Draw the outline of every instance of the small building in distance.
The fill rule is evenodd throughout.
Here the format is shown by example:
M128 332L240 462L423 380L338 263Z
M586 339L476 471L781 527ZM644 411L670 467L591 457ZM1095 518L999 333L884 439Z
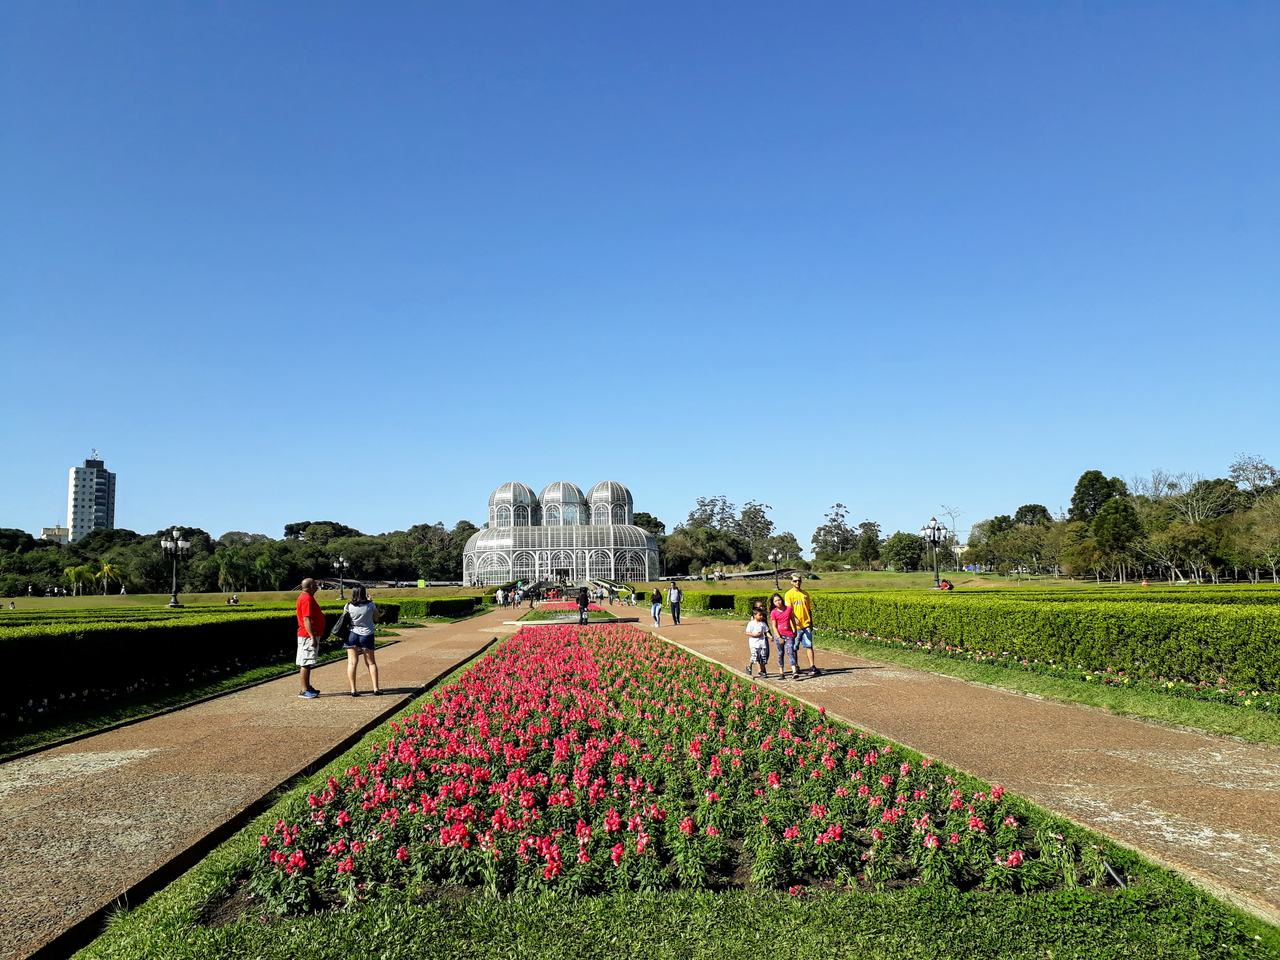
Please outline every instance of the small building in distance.
M655 537L635 525L631 491L617 481L600 481L585 496L578 486L565 480L551 483L538 496L524 483L513 481L501 485L489 496L487 524L468 539L463 556L463 582L469 585L495 585L516 581L581 583L590 579L637 582L659 578L659 556Z
M42 527L40 534L40 539L45 541L54 542L65 545L69 542L69 527L56 525L52 527Z
M69 541L73 543L97 530L109 530L115 528L116 475L107 469L95 450L93 458L85 460L83 466L69 468L67 522Z

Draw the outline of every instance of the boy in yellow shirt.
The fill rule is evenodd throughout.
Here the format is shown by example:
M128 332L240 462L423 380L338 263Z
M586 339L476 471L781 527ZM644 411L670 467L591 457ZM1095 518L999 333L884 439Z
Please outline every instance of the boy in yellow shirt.
M795 647L807 650L810 676L817 676L821 673L816 666L813 642L813 611L812 600L809 594L801 589L802 577L798 572L791 576L793 586L786 594L784 599L787 606L791 606L796 630Z

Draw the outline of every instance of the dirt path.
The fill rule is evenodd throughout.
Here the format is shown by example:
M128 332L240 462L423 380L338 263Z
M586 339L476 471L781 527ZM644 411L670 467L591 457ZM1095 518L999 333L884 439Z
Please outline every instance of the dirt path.
M1114 716L1095 708L1046 701L938 675L819 649L817 662L824 674L797 682L771 680L778 689L988 781L999 782L1025 796L1185 874L1217 894L1276 924L1280 919L1280 749ZM665 610L660 636L741 672L746 666L746 644L737 621L685 618L680 626L671 626Z
M6 893L0 897L0 958L23 958L105 906L368 725L376 717L411 698L421 688L510 628L500 626L507 613L493 612L460 623L399 630L398 642L378 651L383 696L348 696L344 660L314 670L312 682L323 694L311 701L297 699L298 681L294 675L0 765L0 870ZM362 666L358 685L366 691L370 685Z

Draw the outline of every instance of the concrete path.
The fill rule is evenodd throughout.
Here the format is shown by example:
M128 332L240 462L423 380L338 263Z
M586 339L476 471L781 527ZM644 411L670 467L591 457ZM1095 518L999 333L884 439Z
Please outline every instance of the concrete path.
M294 675L0 765L0 878L0 958L24 958L116 899L354 735L387 710L406 702L424 685L441 676L494 637L513 631L499 623L509 615L498 610L460 623L400 629L398 642L377 652L384 696L348 696L345 660L316 669L311 680L323 695L311 701L297 699L298 681ZM362 665L357 685L368 691L370 683Z
M822 650L819 636L818 665L823 675L795 682L771 680L778 689L988 781L1000 783L1047 808L1094 829L1190 877L1214 893L1275 924L1280 919L1280 749L1119 717L1098 709L1043 700L912 669ZM659 636L742 672L747 660L743 623L686 616L680 626L671 626L665 609Z

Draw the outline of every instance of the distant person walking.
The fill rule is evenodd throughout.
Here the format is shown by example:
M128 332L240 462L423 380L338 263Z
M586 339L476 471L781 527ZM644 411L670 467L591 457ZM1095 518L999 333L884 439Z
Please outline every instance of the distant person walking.
M670 606L673 625L680 625L680 620L681 604L683 596L682 591L673 580L668 591L667 599Z
M364 584L357 584L352 587L350 601L344 606L344 611L350 618L350 632L344 646L348 653L347 675L351 697L359 696L356 683L358 662L363 656L371 681L373 695L380 695L379 673L375 655L375 625L380 616L377 607L369 598Z
M651 603L651 610L654 627L661 627L660 623L662 604L662 597L660 589L655 586L650 597Z
M500 607L505 607L505 595L503 590L500 586L495 593L495 604Z
M811 596L801 588L802 576L797 573L790 577L793 585L784 598L786 606L790 607L796 631L796 646L808 650L809 674L816 677L820 672L816 666L813 639L813 609Z
M316 581L310 577L302 581L300 594L296 604L297 628L297 650L296 663L300 670L301 691L298 696L303 699L313 699L319 696L319 691L312 686L310 680L311 669L316 665L320 640L324 635L325 617L314 595L317 589Z
M577 597L577 605L579 616L579 625L587 625L589 619L588 614L590 602L587 589L587 587L581 588Z

